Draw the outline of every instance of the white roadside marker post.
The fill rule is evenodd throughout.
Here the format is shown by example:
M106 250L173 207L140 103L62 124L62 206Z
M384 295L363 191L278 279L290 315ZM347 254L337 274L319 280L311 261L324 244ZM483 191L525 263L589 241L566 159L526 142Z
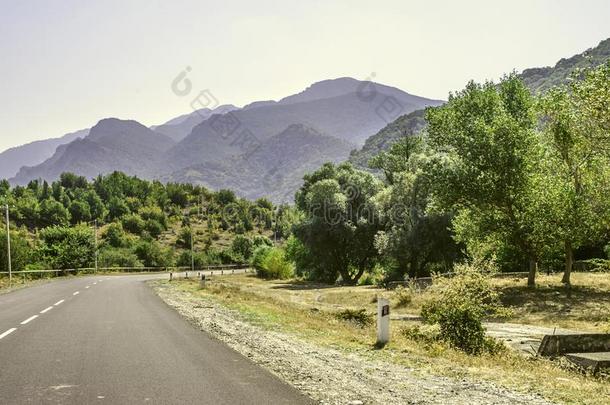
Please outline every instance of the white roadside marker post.
M9 282L9 287L12 286L12 269L11 250L10 227L9 210L9 206L7 203L5 207L6 222L6 226L7 248L7 258L8 262Z
M390 309L389 300L384 298L379 297L377 300L377 346L381 347L385 345L389 342L390 336Z

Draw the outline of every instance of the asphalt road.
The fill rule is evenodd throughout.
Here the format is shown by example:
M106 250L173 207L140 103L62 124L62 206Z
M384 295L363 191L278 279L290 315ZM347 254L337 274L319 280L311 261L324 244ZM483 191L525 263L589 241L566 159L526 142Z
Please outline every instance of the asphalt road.
M196 329L160 300L144 282L154 276L98 276L60 280L0 295L0 404L49 403L76 404L307 404L309 400L268 372L207 334Z

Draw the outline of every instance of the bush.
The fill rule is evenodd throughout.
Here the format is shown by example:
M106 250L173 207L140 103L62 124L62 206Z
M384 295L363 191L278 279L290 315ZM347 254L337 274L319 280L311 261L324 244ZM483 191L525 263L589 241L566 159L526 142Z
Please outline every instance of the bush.
M436 279L431 289L431 298L423 305L421 315L425 322L439 325L439 338L454 348L460 349L469 354L479 354L484 351L495 352L499 346L492 340L485 337L485 330L482 324L483 317L507 315L507 311L502 308L497 294L492 287L488 276L475 265L461 265L456 267L456 276L450 279L444 278Z
M142 267L143 265L141 261L139 260L137 255L130 250L120 248L122 249L106 249L102 250L99 254L99 267L106 267L110 268L115 267Z
M254 246L253 241L249 238L245 236L241 235L237 235L233 240L231 248L232 251L240 255L244 260L249 260L252 255L253 250Z
M406 307L412 302L413 296L413 291L409 288L407 288L400 286L395 289L394 295L396 300L396 306L400 308L401 307Z
M252 266L253 267L258 271L263 269L263 262L268 253L271 248L272 247L264 246L260 246L254 250L252 257L250 262Z
M287 260L283 250L276 248L263 247L265 248L258 248L255 252L255 256L257 252L259 257L255 257L256 263L255 266L259 277L266 279L287 279L293 276L294 274L292 263Z
M172 265L173 257L171 250L167 249L162 249L158 242L142 240L134 247L134 252L142 263L147 267L167 267Z
M27 265L31 258L31 248L26 239L26 234L21 232L18 233L11 231L11 255L12 271L20 271L25 270ZM6 234L0 231L0 271L8 271L7 243Z
M367 313L365 309L351 310L353 309L345 309L335 314L336 318L340 320L349 322L354 324L359 327L363 328L368 326L373 323L373 317L371 314Z
M104 238L107 244L114 248L118 248L127 247L129 244L129 240L128 240L121 224L121 223L116 222L110 224L106 229L104 234Z
M196 269L200 269L206 266L222 264L222 261L217 251L208 251L210 252L194 253L194 265ZM177 266L184 267L191 267L191 251L183 251L180 255L177 260Z
M131 233L136 235L140 235L144 229L145 225L145 221L137 214L131 214L123 217L122 221L122 225L124 229Z
M411 326L407 326L401 330L401 334L408 339L428 345L432 345L440 340L440 333L438 325L415 325Z
M145 223L144 230L153 238L157 238L165 229L164 225L156 220L152 219L149 219L145 221Z
M192 236L192 232L190 227L184 227L180 230L176 243L176 245L183 248L190 249Z
M41 261L47 263L54 269L73 269L89 267L93 264L94 260L95 251L93 230L85 225L80 225L72 228L66 227L56 226L43 229L40 233L41 242L38 252Z
M165 228L167 225L167 221L166 216L162 210L158 207L154 206L152 207L144 207L139 210L139 214L142 219L146 221L152 220L157 222L161 224Z
M301 277L304 277L310 280L315 280L324 282L333 283L336 281L336 275L330 275L329 277L325 277L328 273L323 271L313 258L313 256L309 249L298 239L291 234L286 243L286 254L288 259L294 263L296 274Z

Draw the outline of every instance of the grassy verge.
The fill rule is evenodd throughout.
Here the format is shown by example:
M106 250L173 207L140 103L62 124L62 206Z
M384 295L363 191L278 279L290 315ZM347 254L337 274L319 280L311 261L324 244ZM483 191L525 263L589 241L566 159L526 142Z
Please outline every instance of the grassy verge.
M425 345L410 340L402 335L400 323L394 322L391 343L382 350L374 349L375 325L362 327L338 319L334 312L338 307L338 302L345 303L347 307L370 308L375 307L374 298L378 293L388 293L371 287L333 287L304 283L276 282L263 282L250 276L233 276L213 279L203 291L194 281L175 282L171 285L180 292L201 299L210 299L237 311L250 322L268 330L279 330L314 343L409 367L420 373L488 381L516 391L539 394L550 400L565 403L604 403L610 396L610 385L607 380L579 374L550 361L542 359L530 359L508 352L493 356L488 355L473 357L437 344ZM419 296L406 305L408 311L416 307Z

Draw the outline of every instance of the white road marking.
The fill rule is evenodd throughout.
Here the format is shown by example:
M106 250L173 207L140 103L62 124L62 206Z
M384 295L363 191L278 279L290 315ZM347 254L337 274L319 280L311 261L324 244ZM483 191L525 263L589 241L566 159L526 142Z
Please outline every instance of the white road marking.
M79 294L81 292L77 291L73 293L74 296Z
M39 315L34 315L29 318L21 322L21 325L24 325L37 318L38 316Z
M0 335L0 339L1 339L7 336L16 330L18 329L16 328L12 328L10 329L5 332L1 334Z
M90 286L86 286L85 289L91 288L90 287Z
M41 311L40 310L40 314L43 314L51 310L52 308L53 310L53 306L50 306L45 309Z
M97 283L98 282L94 282L93 285L96 285Z
M66 300L63 299L59 301L54 304L54 306L57 306L61 304Z

